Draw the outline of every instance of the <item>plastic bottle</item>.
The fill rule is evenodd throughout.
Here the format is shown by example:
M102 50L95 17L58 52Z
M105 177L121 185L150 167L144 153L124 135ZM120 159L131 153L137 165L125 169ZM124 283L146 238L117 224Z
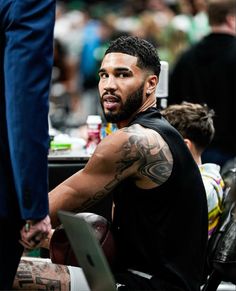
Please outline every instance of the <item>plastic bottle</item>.
M88 138L86 146L86 150L87 154L91 155L95 150L98 144L101 140L101 130L102 120L100 115L88 115L87 120Z

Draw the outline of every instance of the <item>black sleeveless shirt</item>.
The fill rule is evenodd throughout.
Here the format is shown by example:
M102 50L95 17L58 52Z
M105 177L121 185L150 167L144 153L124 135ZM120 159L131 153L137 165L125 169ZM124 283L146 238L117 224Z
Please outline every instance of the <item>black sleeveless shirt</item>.
M132 178L125 179L116 189L114 193L114 199L115 207L113 225L113 230L118 248L118 259L119 263L118 270L132 269L151 274L155 281L155 286L160 286L161 290L185 290L192 291L199 290L204 263L207 240L208 219L206 194L198 167L179 133L164 119L156 108L150 108L146 111L139 113L130 124L138 124L156 131L162 136L170 148L173 158L173 168L172 173L168 180L160 186L152 189L139 189Z

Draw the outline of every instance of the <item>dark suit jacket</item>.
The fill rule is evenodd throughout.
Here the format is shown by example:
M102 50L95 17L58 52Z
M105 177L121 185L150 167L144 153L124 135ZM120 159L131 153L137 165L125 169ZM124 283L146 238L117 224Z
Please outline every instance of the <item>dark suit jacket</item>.
M20 214L23 219L42 219L48 214L48 192L47 157L49 144L48 129L48 99L53 57L53 32L55 12L55 0L0 0L0 36L1 40L0 63L0 218Z

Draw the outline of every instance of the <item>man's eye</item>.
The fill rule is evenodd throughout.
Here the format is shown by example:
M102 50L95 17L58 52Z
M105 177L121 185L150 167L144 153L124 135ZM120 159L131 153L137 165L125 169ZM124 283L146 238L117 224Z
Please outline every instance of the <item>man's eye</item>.
M102 73L99 75L101 79L103 79L107 78L108 75L106 73Z
M128 76L128 74L126 73L119 73L119 75L117 75L121 78L124 78Z

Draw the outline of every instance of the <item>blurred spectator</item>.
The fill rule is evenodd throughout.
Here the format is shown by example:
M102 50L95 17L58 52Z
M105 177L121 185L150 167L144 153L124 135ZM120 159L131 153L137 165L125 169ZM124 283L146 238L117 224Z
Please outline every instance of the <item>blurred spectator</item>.
M205 34L209 32L208 18L206 12L206 0L179 0L179 5L180 13L176 16L174 18L172 22L172 24L176 30L181 30L186 33L187 39L189 43L193 43L201 39Z
M168 47L171 53L171 58L169 62L171 65L180 54L190 45L198 41L209 32L208 17L206 13L206 0L179 0L176 10L176 15L171 19L169 24L165 30L167 40L166 41L166 47Z
M79 101L76 108L72 111L70 116L67 121L67 125L70 126L82 125L86 123L87 116L93 114L101 114L100 104L100 100L98 94L97 86L98 82L98 78L97 74L100 64L102 57L112 37L114 30L113 26L104 18L103 20L97 19L92 18L92 17L87 10L86 14L87 20L83 28L82 47L79 57L78 66L78 72L79 76L78 80L79 84Z
M236 25L236 9L235 0L210 0L208 10L209 22L211 26L211 33L205 37L199 42L181 55L170 75L169 90L169 104L175 103L179 103L183 100L198 103L206 103L216 112L215 125L216 133L212 143L203 155L203 162L214 162L222 166L228 160L236 155L236 145L235 141L236 135L236 124L235 120L236 112L236 88L235 84L236 72L236 33L235 29Z
M73 99L76 93L77 85L76 67L76 63L72 61L67 52L62 42L58 39L54 37L54 61L52 75L52 82L50 96L50 113L49 113L53 128L62 128L65 124L68 113L70 112L73 106Z
M168 6L166 1L162 0L148 0L146 3L146 10L153 13L154 17L154 20L156 24L159 28L164 29L169 23L173 18L175 15L175 11L169 6Z

